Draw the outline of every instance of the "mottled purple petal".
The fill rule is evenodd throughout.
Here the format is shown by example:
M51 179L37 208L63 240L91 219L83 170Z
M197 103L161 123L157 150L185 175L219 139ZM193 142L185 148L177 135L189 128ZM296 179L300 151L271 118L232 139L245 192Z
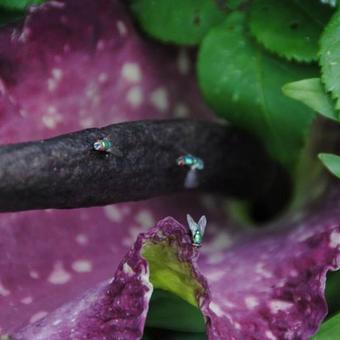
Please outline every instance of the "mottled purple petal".
M134 250L127 256L125 261L118 269L112 282L100 284L95 288L88 291L74 301L63 306L52 313L42 320L34 323L26 327L15 335L15 339L68 339L72 338L76 339L85 337L92 339L137 339L142 336L149 303L153 288L149 281L149 274L146 261L139 256L138 241Z
M134 119L175 117L195 115L199 117L211 116L198 94L191 58L187 51L163 46L145 39L134 26L125 2L105 0L70 0L66 1L53 1L32 10L22 27L7 28L0 31L0 143L11 143L48 137L78 129ZM154 225L157 220L171 214L182 219L188 210L176 207L177 198L138 203L68 211L39 211L0 215L0 333L12 332L38 320L58 307L82 294L85 290L113 276L117 265L139 233ZM190 199L192 207L197 199Z
M1 55L0 78L0 99L1 117L0 132L1 142L14 142L53 136L60 133L83 128L106 125L115 122L146 118L162 118L174 116L189 116L193 114L206 117L210 115L198 93L193 76L194 72L191 58L187 51L163 46L143 38L133 25L126 5L123 1L93 0L69 0L67 1L51 1L38 9L34 8L27 17L23 26L4 30L0 34L0 51Z
M21 339L61 339L73 337L137 339L142 333L151 292L147 265L140 253L141 242L150 239L157 243L164 237L177 252L179 260L188 264L192 277L204 288L196 293L197 303L205 317L210 339L305 339L315 332L326 313L324 290L326 271L340 267L339 188L334 188L324 199L297 216L288 216L278 223L257 232L243 231L227 220L220 203L207 198L200 199L189 195L100 208L59 211L52 210L5 214L0 216L0 334L10 333ZM198 117L210 117L209 113L198 94L193 75L194 70L187 52L159 45L145 38L137 31L123 2L104 0L53 1L33 10L22 27L3 29L0 35L0 142L8 143L47 137L77 129L133 119L194 115ZM191 246L187 228L171 219L163 220L152 230L141 236L130 251L136 237L165 216L171 215L183 224L187 211L196 218L205 213L208 217L207 233L197 263L197 253Z
M339 213L333 202L338 195L329 195L328 199L308 212L303 221L283 222L276 231L266 230L254 234L247 232L232 236L222 232L222 240L218 229L213 226L203 247L198 250L192 246L188 229L171 218L164 219L154 228L145 234L141 234L133 247L128 253L119 266L113 281L89 292L79 300L63 307L39 322L22 330L17 336L22 339L39 337L53 339L69 337L73 328L82 334L94 336L109 336L114 332L112 338L136 339L141 334L147 313L152 287L149 277L148 265L142 255L142 247L149 243L165 245L175 249L178 261L190 267L191 275L199 284L200 289L195 290L197 303L205 317L209 339L243 339L247 338L270 339L307 339L314 334L326 313L326 306L324 296L325 277L327 270L340 268L340 228L338 223ZM63 315L74 315L74 320L64 319ZM316 218L315 209L319 212Z
M137 339L142 336L148 308L148 304L152 293L153 287L149 280L149 270L148 265L142 254L142 250L147 245L166 243L165 247L174 248L179 260L189 266L193 276L202 283L202 289L197 292L197 298L201 294L205 294L206 288L206 283L203 277L197 272L196 263L198 252L192 245L187 229L170 217L159 222L157 226L145 234L140 235L132 248L127 254L119 266L112 282L102 284L95 289L89 291L78 300L59 309L41 321L24 329L14 336L19 339L36 338L53 339L80 338L85 334L90 338L123 339ZM68 315L67 320L64 315Z
M71 301L89 288L94 287L99 283L113 277L117 266L137 237L139 233L144 232L167 214L174 216L180 221L185 221L185 214L189 211L195 216L201 213L208 213L199 200L191 195L185 195L174 198L165 198L136 203L112 205L101 208L81 209L65 211L48 210L12 214L2 214L0 220L1 235L0 246L1 255L0 260L0 331L5 332L12 332L34 322L65 303ZM222 224L225 216L217 210L214 214L216 223ZM203 205L209 206L203 199Z
M307 339L315 333L327 312L324 291L327 270L340 269L340 213L337 202L340 197L338 187L323 200L306 211L292 218L288 217L276 225L269 226L263 231L244 233L230 241L230 246L206 253L203 247L199 265L208 280L212 296L210 307L214 314L210 333L213 339L229 332L229 322L233 324L234 337L241 339L249 338L270 339ZM220 327L215 328L213 323L217 319Z

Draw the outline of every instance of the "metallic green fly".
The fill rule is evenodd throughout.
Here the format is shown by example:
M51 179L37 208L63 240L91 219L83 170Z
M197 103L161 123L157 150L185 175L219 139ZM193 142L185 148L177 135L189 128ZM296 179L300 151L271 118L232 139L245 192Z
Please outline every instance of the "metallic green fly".
M93 148L95 151L104 152L110 153L118 157L122 157L123 156L121 151L117 148L113 146L112 141L108 138L106 137L102 139L98 139L93 145Z
M206 216L202 216L199 220L197 224L189 214L187 214L187 215L187 220L190 231L191 231L192 241L193 246L198 247L200 247L202 242L203 236L206 228L207 222Z

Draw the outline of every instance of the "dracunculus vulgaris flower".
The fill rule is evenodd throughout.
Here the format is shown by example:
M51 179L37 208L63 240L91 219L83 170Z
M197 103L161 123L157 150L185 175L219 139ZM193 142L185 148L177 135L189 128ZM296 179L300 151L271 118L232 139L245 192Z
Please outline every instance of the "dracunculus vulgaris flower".
M236 226L228 217L222 201L209 197L186 195L95 208L60 211L51 210L1 214L0 221L0 334L20 339L138 339L142 336L152 293L155 288L169 291L201 310L209 339L306 339L315 333L327 312L324 295L326 272L340 267L339 188L333 187L320 198L316 187L308 195L318 197L305 207L260 230L245 230ZM11 143L40 139L75 130L135 119L181 117L197 117L209 119L213 116L200 97L196 86L191 56L186 50L160 45L143 36L135 25L124 1L96 0L52 1L32 9L21 24L2 28L0 34L0 143ZM199 250L192 246L185 220L187 211L197 218L204 214L208 216L208 226L203 246Z

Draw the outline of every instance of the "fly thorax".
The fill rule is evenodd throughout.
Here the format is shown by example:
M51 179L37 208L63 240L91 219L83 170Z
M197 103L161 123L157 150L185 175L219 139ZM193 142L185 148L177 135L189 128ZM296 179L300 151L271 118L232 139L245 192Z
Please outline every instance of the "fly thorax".
M201 244L202 240L202 236L199 230L196 230L193 236L193 243L199 245Z

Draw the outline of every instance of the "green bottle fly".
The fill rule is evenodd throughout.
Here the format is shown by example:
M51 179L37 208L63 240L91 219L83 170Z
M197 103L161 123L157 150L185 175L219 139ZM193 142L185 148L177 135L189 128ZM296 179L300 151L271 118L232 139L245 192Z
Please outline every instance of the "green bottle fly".
M203 237L207 223L207 220L205 216L202 216L198 222L198 223L195 222L189 214L187 214L187 220L190 231L191 231L192 243L194 247L200 247L202 242Z

